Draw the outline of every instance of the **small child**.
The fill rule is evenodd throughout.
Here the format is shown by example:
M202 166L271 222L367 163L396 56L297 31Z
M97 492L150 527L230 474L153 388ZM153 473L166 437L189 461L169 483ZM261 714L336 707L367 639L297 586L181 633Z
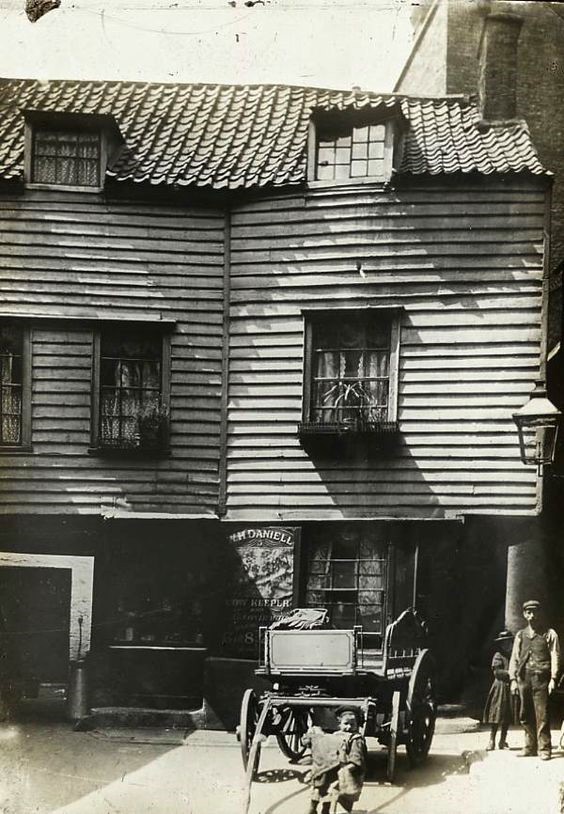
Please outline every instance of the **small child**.
M495 739L499 727L500 735L498 746L499 750L508 748L507 737L508 728L512 721L512 702L508 669L513 640L513 635L508 630L502 630L494 641L499 646L493 657L491 668L493 672L494 679L488 694L483 715L483 722L490 725L490 738L485 750L491 751L495 748Z
M304 745L311 745L312 757L312 769L310 774L311 800L308 814L315 814L319 802L322 802L321 814L333 814L336 810L336 806L339 802L347 812L351 812L355 801L359 799L364 781L366 758L366 746L364 738L359 732L360 714L356 708L343 707L336 710L340 729L334 733L326 734L318 727L312 727L303 739Z

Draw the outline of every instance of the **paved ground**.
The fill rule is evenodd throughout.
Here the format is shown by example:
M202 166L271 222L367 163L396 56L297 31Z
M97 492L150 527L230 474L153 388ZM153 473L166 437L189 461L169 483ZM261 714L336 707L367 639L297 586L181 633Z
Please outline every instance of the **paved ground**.
M72 732L66 724L0 724L0 813L8 814L160 814L241 814L244 801L243 776L238 746L232 733L194 731L182 744L176 732L111 731L98 733ZM471 814L555 814L558 810L558 787L564 779L564 754L558 752L550 763L515 757L521 738L519 731L510 732L511 752L486 753L481 751L487 739L486 732L461 732L455 721L443 721L433 743L432 752L425 766L410 772L402 748L398 756L398 773L393 787L385 783L385 756L371 740L370 774L354 814ZM287 764L275 744L267 743L261 759L259 782L254 783L250 814L299 814L307 809L307 788L299 781L307 767Z

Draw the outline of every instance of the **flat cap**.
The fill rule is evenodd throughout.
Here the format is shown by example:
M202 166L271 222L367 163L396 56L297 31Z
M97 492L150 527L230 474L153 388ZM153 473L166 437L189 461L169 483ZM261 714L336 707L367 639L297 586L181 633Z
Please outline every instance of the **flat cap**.
M522 606L523 610L535 610L539 608L540 608L541 604L538 600L529 600L524 602Z

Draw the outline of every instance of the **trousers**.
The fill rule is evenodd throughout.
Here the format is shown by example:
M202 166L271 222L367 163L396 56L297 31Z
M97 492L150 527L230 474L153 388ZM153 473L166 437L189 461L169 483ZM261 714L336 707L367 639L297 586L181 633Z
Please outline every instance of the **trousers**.
M525 669L524 673L518 682L520 698L520 722L523 727L525 736L525 750L532 753L551 753L551 739L548 709L548 685L550 677L548 673Z

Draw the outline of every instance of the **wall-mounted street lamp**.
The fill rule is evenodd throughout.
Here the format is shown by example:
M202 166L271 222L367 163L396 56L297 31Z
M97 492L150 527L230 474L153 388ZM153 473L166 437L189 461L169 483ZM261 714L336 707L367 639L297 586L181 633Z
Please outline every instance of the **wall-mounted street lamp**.
M524 464L540 466L553 462L559 425L562 414L558 409L548 398L544 381L537 381L528 401L512 415L518 430L521 460Z

